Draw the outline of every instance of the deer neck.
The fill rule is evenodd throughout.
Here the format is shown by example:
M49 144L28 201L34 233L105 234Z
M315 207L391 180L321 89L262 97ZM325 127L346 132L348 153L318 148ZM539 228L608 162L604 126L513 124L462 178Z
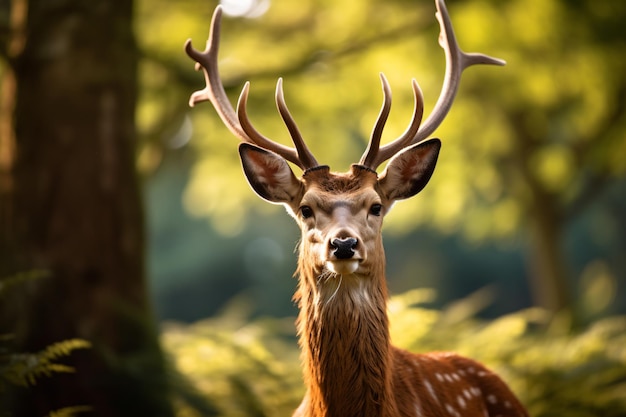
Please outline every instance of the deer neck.
M300 311L298 321L299 342L301 347L307 396L302 406L306 408L303 415L312 416L381 416L390 414L391 400L390 343L386 307L387 290L384 274L384 262L380 262L376 271L368 275L333 275L305 268L303 264L299 264L299 285L296 297L299 301Z

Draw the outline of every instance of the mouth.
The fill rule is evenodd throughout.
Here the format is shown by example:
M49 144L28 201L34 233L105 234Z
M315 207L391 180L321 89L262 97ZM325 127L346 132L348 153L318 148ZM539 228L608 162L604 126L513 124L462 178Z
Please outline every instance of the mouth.
M352 274L357 271L359 266L360 260L356 259L347 259L345 260L334 260L326 262L326 268L332 272L338 274Z

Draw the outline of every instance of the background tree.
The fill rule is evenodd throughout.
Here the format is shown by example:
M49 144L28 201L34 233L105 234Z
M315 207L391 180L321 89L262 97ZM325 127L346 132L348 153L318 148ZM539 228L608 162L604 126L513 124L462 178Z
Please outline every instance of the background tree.
M576 314L577 282L572 273L573 260L567 255L566 235L583 216L604 200L607 210L616 210L619 203L612 195L624 186L625 165L615 157L626 152L625 130L626 122L626 79L620 75L626 70L626 63L615 56L623 54L626 36L619 28L626 13L625 5L554 1L547 4L525 4L513 2L486 15L497 14L503 18L493 20L492 28L495 37L511 38L515 46L507 51L511 69L492 81L493 90L484 91L480 86L490 83L481 73L475 88L476 94L471 100L492 127L465 126L468 137L483 138L464 142L467 153L486 160L488 166L470 175L470 185L484 202L474 202L475 212L468 215L468 221L479 221L481 217L503 211L501 220L526 233L529 266L528 274L536 303L550 311L565 310ZM621 238L616 234L604 237L619 247ZM496 169L497 175L492 181L484 181L492 169ZM492 204L495 210L486 212L478 205Z
M48 271L49 276L26 285L21 295L2 305L2 334L12 333L17 352L36 352L53 343L72 338L80 338L91 342L93 348L72 354L75 374L40 381L34 389L17 393L13 408L16 416L46 415L52 410L70 406L87 406L97 416L172 416L163 358L158 343L147 291L144 264L144 220L135 166L136 129L134 120L137 91L137 50L132 29L133 2L16 0L4 8L7 26L3 45L4 59L2 94L1 203L0 276L36 269Z

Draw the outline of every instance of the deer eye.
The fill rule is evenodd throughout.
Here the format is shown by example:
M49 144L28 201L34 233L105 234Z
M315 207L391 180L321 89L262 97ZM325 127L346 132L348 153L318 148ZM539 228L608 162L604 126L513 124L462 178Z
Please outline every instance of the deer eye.
M311 207L307 206L304 206L300 207L300 212L303 218L305 219L309 218L313 216L313 211Z
M381 204L373 204L370 209L370 214L374 215L375 216L381 216L382 206Z

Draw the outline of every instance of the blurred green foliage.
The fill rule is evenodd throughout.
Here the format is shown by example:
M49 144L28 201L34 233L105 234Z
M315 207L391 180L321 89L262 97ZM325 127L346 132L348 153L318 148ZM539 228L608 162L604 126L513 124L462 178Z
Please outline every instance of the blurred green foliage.
M538 331L545 323L547 315L539 309L525 310L490 321L478 320L474 314L485 305L487 293L479 292L442 310L428 308L435 294L427 290L413 290L391 298L389 305L392 339L395 345L417 352L437 350L454 351L481 361L501 375L509 384L534 417L562 416L589 417L626 415L626 316L606 317L579 331L571 333L567 317L562 316L549 322L548 331ZM251 322L240 313L242 307L235 303L219 317L188 325L170 324L165 327L162 338L165 349L173 358L177 367L218 410L218 416L255 416L290 415L302 400L303 388L292 320L260 319ZM194 417L202 415L195 410L192 404L178 400L177 416Z
M479 1L448 2L460 45L467 51L482 51L508 60L506 68L472 68L464 75L461 90L449 118L436 133L445 141L437 172L423 197L399 205L387 222L387 229L400 234L426 223L446 232L460 231L470 240L511 237L524 225L533 196L529 187L537 186L566 206L584 199L589 180L623 178L626 172L619 156L626 153L624 102L626 64L621 57L626 49L626 35L618 30L620 19L626 16L626 6L620 2L515 0L507 2ZM424 90L427 114L438 96L443 73L443 54L437 43L438 30L432 1L376 1L293 2L248 1L252 17L224 17L219 68L233 103L245 80L251 80L250 114L258 129L276 140L288 142L288 135L272 103L275 78L284 77L287 102L317 158L337 170L345 170L363 151L381 102L377 73L383 71L390 79L396 105L385 130L387 139L400 135L408 123L412 106L410 79L416 78ZM230 235L240 232L248 220L250 207L264 207L246 187L234 149L236 141L222 125L208 102L190 112L184 105L191 91L204 87L201 74L192 72L193 64L180 50L185 38L191 38L196 48L203 48L214 4L190 0L153 6L152 1L139 1L137 31L145 56L141 71L143 90L138 116L141 131L154 140L145 143L139 159L146 171L158 164L164 146L179 147L190 141L198 156L185 197L186 208L195 215L208 217L216 229ZM523 167L511 162L517 155L524 157Z
M239 311L247 309L235 300L221 316L191 324L167 323L162 334L162 341L165 351L171 356L176 368L201 395L206 397L206 402L215 406L220 416L243 416L290 415L302 396L303 390L299 369L299 353L296 346L292 319L260 319L252 321ZM186 399L187 386L183 385L183 395L177 398L178 416L193 417L202 415Z
M493 244L524 253L523 274L535 303L551 309L579 309L578 296L587 289L584 275L599 263L604 265L615 292L625 283L623 256L625 249L623 212L626 172L621 155L626 154L626 65L625 3L589 0L514 0L503 2L484 0L448 0L448 7L461 47L468 52L479 51L507 60L507 67L472 67L464 73L459 95L446 121L435 133L444 143L434 177L419 197L398 203L385 221L385 234L402 238L422 228L464 240L470 248L488 251ZM348 1L311 1L257 0L223 3L228 11L233 4L249 8L223 17L219 67L225 88L234 104L246 79L252 81L248 112L257 129L276 141L290 142L273 102L275 79L284 76L285 98L304 136L318 160L336 170L345 170L363 151L382 101L377 73L386 73L394 93L394 105L382 142L400 135L408 124L412 107L411 78L416 78L424 92L427 116L439 95L445 59L437 41L439 33L433 0ZM136 118L142 135L138 158L139 169L151 180L162 170L184 171L183 207L190 216L209 221L213 239L252 239L253 225L283 211L258 199L245 183L235 149L236 141L207 102L191 110L186 105L191 92L205 87L202 74L193 71L194 64L182 51L183 42L190 37L198 50L203 48L215 2L188 0L174 3L137 0L136 31L143 56L140 65L141 95ZM241 273L229 273L226 267L216 272L200 259L192 266L190 258L201 258L216 245L198 242L186 246L179 240L174 253L156 252L152 269L199 270L227 283L229 291ZM210 256L238 271L241 258L220 248ZM158 238L169 241L184 225L168 220L150 227L164 229ZM159 281L166 279L180 283L182 273L157 273ZM170 204L171 196L149 200L152 206ZM174 217L172 212L155 208L160 220ZM442 255L440 271L456 260ZM511 286L507 272L492 277ZM463 287L463 277L459 276L454 285ZM187 234L201 233L197 226Z

